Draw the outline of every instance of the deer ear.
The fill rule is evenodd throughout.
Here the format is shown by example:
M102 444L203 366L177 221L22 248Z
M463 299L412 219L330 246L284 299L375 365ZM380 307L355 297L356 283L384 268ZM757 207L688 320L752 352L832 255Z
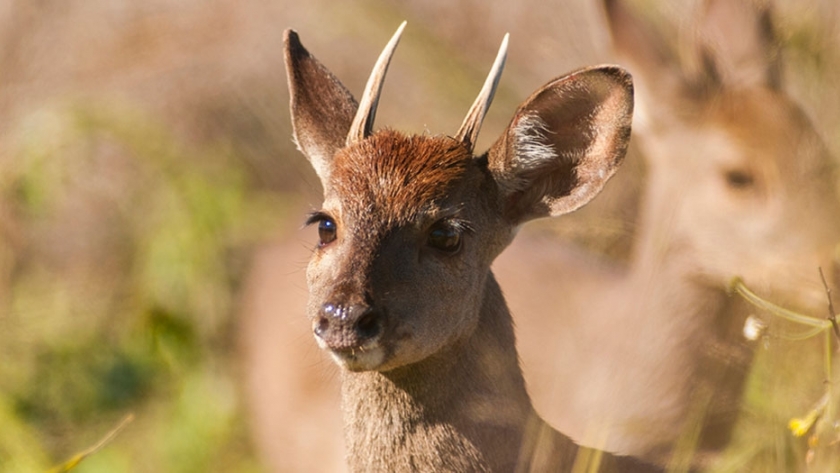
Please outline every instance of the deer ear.
M631 76L624 70L613 65L580 70L551 82L536 92L520 106L506 131L491 148L488 155L488 166L502 194L505 216L513 223L520 223L533 218L565 214L579 208L593 198L615 172L624 158L629 139L633 106L633 89Z
M631 11L623 0L602 0L613 50L619 63L629 68L633 75L637 94L635 115L637 127L647 128L661 119L670 120L676 111L670 105L679 101L674 99L682 95L686 82L680 61L663 35L656 31L651 24Z
M711 63L723 86L734 87L764 86L774 89L781 88L781 65L779 48L774 34L769 5L763 2L723 0L707 0L704 5L700 22L698 42L703 54L707 55L706 63Z
M664 38L652 29L649 24L630 11L623 0L603 0L603 5L606 15L607 24L613 49L620 60L627 63L636 78L637 84L643 80L661 90L663 80L670 82L681 80L681 73L679 63L670 50Z
M294 138L299 149L309 160L323 184L327 182L334 154L344 146L358 105L352 95L334 75L303 47L296 32L292 30L285 30L285 57L290 94L290 104Z

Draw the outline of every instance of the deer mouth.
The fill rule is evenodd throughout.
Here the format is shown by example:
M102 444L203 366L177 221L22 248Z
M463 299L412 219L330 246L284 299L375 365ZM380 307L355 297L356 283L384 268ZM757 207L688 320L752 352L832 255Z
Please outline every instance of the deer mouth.
M335 348L325 347L329 352L334 361L343 368L353 372L370 371L375 370L385 362L386 356L385 349L377 342L372 342L367 344L350 347L339 347Z

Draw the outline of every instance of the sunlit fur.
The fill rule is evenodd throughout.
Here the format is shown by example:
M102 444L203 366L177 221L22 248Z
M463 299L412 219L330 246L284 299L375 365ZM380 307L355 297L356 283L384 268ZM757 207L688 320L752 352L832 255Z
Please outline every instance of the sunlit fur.
M508 128L485 156L472 157L469 137L458 140L444 136L408 136L388 130L345 140L340 131L351 128L346 112L354 103L344 87L305 51L294 33L287 32L287 60L296 137L324 185L324 202L315 220L334 223L336 231L316 246L306 272L310 291L308 312L316 339L342 367L342 398L349 467L354 471L571 471L580 448L566 436L548 427L532 409L518 363L511 317L489 265L510 242L517 226L528 219L571 212L596 195L621 163L627 145L633 106L631 77L617 66L583 69L545 84L518 108ZM633 459L601 454L601 471L658 471ZM457 235L458 245L441 249L429 235L442 226ZM547 126L538 137L515 126L526 117Z
M366 354L353 354L345 359L347 368L386 370L421 360L474 330L484 282L492 260L510 238L499 237L500 222L489 222L487 216L496 196L484 161L471 156L462 144L448 137L408 136L387 129L336 154L322 211L334 218L338 226L338 239L333 245L316 251L309 268L309 283L316 306L310 310L317 314L317 305L332 300L363 303L384 308L387 320L386 333L376 346L365 347ZM478 235L465 230L463 250L455 255L442 254L426 244L429 228L442 219L455 220L465 227L496 228ZM432 283L439 284L437 296L426 298L405 298L405 293ZM324 267L343 268L340 272L328 271ZM366 363L362 360L374 360L378 363Z

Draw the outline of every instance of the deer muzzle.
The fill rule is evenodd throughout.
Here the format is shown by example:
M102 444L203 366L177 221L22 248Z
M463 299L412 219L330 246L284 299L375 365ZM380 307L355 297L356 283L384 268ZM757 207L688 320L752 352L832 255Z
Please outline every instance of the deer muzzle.
M373 307L363 304L347 304L327 303L322 306L319 314L313 322L313 331L315 336L322 348L329 350L340 364L347 365L365 356L365 353L376 349L384 331L385 323L385 316L383 312Z

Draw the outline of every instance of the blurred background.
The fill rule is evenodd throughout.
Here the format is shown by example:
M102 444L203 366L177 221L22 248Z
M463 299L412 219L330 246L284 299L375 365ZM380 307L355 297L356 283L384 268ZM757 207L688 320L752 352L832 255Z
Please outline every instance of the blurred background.
M478 147L483 150L503 129L519 102L545 82L574 68L611 61L601 13L594 1L367 0L363 1L161 0L0 0L0 472L45 471L93 445L131 412L135 419L114 441L76 467L78 472L340 471L343 454L335 367L317 351L302 310L307 296L302 272L315 235L300 228L305 212L320 205L320 183L292 142L282 40L284 28L296 28L305 44L357 97L380 50L403 18L409 23L391 67L377 118L378 124L414 133L454 133L480 87L505 31L512 34L507 66ZM777 1L776 28L785 45L786 86L811 115L835 156L840 155L840 7L835 0ZM525 231L550 231L616 257L626 257L644 168L632 151L625 167L592 206L565 219L562 227L551 221L535 223ZM679 25L695 2L636 2L657 21Z

